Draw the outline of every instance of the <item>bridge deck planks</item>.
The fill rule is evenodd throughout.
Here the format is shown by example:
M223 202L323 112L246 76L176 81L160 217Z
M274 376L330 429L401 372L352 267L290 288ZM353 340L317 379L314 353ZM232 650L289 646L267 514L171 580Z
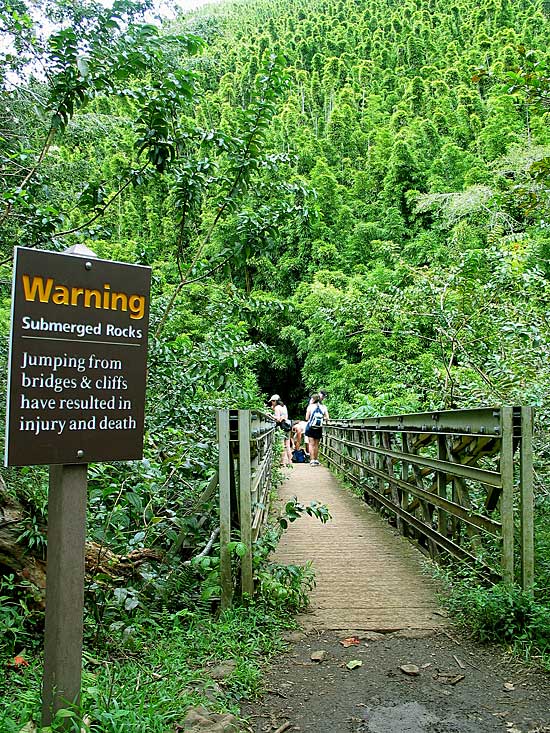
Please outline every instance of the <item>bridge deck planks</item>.
M311 598L311 612L300 617L301 625L309 629L390 631L402 629L430 629L446 625L444 617L438 614L437 585L430 577L422 573L422 556L407 540L400 536L380 517L357 497L342 488L328 470L322 466L313 467L307 464L295 464L285 472L288 477L278 492L282 501L294 496L306 504L315 499L328 505L333 519L325 525L309 517L301 518L289 527L277 549L274 559L283 563L302 564L312 560L317 584Z

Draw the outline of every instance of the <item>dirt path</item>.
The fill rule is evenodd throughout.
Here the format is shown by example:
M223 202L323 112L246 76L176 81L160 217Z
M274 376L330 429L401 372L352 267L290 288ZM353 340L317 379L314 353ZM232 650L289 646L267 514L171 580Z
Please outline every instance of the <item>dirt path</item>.
M500 650L477 647L451 627L438 606L435 583L422 574L420 555L361 501L341 489L327 469L298 464L290 472L290 478L283 487L281 499L294 495L304 502L316 499L327 503L334 518L326 527L312 519L300 519L286 534L277 552L278 561L301 564L313 560L318 582L312 597L312 612L299 618L302 631L289 634L289 649L267 673L264 699L243 709L253 733L286 733L293 730L305 733L489 733L497 731L512 733L550 733L550 676L527 671L523 666L511 663Z
M406 638L415 632L399 632L372 639L367 631L356 645L345 648L340 642L343 637L335 632L310 633L298 640L296 635L290 637L291 648L270 671L265 682L267 692L259 702L247 706L243 713L248 716L252 733L273 733L277 731L309 733L491 733L495 731L514 733L550 733L550 684L548 678L510 663L500 651L478 647L453 634L454 641L442 631L427 638ZM400 667L410 664L419 668L414 677L404 673ZM346 665L354 660L363 664L350 670ZM319 662L312 661L312 656L324 658Z

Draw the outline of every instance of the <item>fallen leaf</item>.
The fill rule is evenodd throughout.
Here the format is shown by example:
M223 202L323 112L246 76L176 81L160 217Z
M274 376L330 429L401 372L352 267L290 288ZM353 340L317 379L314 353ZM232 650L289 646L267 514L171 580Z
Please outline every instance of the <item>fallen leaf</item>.
M416 676L420 674L419 667L413 664L405 664L400 666L400 668L402 672L410 676Z
M15 656L13 660L13 666L18 667L25 667L29 666L29 662L28 662L21 656Z
M352 646L356 646L360 644L360 639L357 637L355 637L351 636L353 637L348 637L344 639L339 642L343 647L347 648Z
M316 662L320 662L324 661L328 653L324 650L319 650L311 653L310 658L312 661Z
M456 684L464 679L465 679L465 675L460 674L456 675L451 673L438 673L440 674L434 675L434 679L443 684L455 685Z
M33 721L29 721L22 729L20 729L19 733L37 733L37 729L36 725Z
M352 670L356 668L361 667L363 663L361 660L350 660L346 665L347 670Z

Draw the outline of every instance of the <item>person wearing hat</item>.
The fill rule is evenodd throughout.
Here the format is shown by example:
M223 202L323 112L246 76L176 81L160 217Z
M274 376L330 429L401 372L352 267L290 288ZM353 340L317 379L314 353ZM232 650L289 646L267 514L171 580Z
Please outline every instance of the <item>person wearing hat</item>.
M290 437L291 423L288 417L288 410L278 394L275 394L270 397L269 402L270 406L273 411L275 419L279 428L284 432L284 444L282 456L282 465L287 466L292 463L291 442Z

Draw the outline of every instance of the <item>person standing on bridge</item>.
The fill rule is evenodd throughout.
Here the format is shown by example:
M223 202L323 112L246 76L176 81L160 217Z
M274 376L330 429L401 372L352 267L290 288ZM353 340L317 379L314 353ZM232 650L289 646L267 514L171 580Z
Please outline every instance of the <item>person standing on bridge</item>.
M311 398L310 404L308 405L306 413L306 420L307 424L305 434L309 440L309 445L310 465L315 466L319 465L318 454L320 441L322 437L322 426L329 418L328 408L322 404L322 399L320 393L315 393Z
M285 466L291 465L292 459L290 433L292 423L291 422L288 417L288 410L278 394L273 394L269 401L270 405L273 410L274 416L278 426L284 432L284 441L282 457L282 465Z

